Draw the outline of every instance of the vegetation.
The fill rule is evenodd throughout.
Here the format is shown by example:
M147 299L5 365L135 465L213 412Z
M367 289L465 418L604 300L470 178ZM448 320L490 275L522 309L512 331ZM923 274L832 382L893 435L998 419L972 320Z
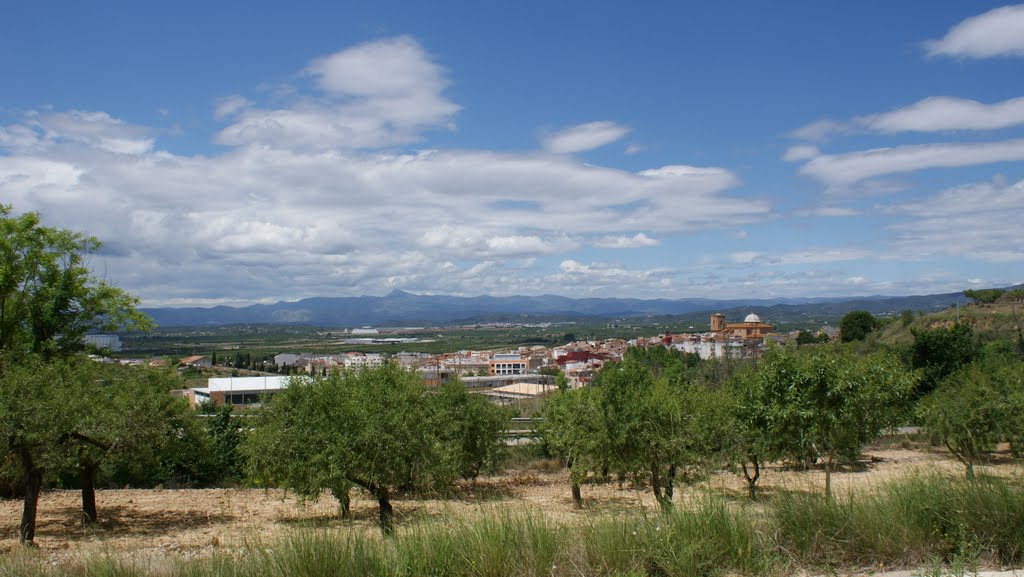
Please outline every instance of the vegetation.
M720 441L728 427L726 402L721 392L694 382L696 357L660 348L650 349L630 349L621 363L610 364L603 368L592 388L561 392L546 404L542 432L547 443L562 455L570 469L573 499L581 505L580 483L590 472L606 477L609 473L647 483L663 510L671 507L676 479L689 482L698 477L721 448Z
M861 341L865 339L869 333L879 328L879 321L870 312L859 310L850 312L843 316L839 323L840 337L843 342Z
M388 540L353 531L301 530L278 542L252 542L236 555L223 554L149 566L130 557L99 556L59 566L50 565L48 553L24 552L0 557L0 575L75 577L105 575L113 577L173 576L266 577L285 575L379 576L412 577L418 575L548 577L583 575L677 576L832 574L847 568L869 571L885 568L926 567L945 575L944 569L974 570L980 565L1018 566L1024 559L1024 489L1018 484L984 476L974 481L922 474L898 479L869 492L831 500L805 493L783 493L759 507L733 507L720 496L709 492L665 514L628 513L558 523L535 511L490 510L468 517L425 520L404 527Z
M288 388L276 394L256 413L255 430L246 438L245 449L252 474L263 483L287 487L308 498L327 488L340 500L342 518L348 514L348 491L353 484L363 488L378 501L380 527L385 534L393 531L393 508L390 497L396 490L433 490L442 488L460 475L472 476L493 460L500 431L509 420L502 411L458 393L450 386L437 393L423 385L418 374L389 363L381 367L333 373L308 379L294 377Z
M1020 420L1024 412L1024 361L991 354L989 357L965 366L945 378L936 391L922 401L919 410L926 429L944 445L965 467L966 477L975 477L974 466L1000 442L1009 441L1017 445L1024 436L1024 423Z
M737 380L738 409L737 420L742 420L741 437L747 460L756 463L760 452L770 458L786 455L799 462L810 456L825 462L825 494L831 496L831 473L837 458L855 458L863 446L875 438L883 429L896 425L915 384L915 379L892 355L880 354L854 356L842 349L823 347L808 353L778 348L770 349L754 371L748 372ZM748 476L752 497L756 479Z
M992 288L994 289L971 289L963 291L964 296L973 300L977 304L990 304L996 302L1006 291L1003 289Z
M42 226L38 213L26 213L18 217L11 216L11 206L0 205L0 352L33 353L48 356L84 350L83 336L90 331L132 330L149 328L149 319L135 310L138 300L123 291L91 275L85 264L89 255L102 246L96 238L68 230Z

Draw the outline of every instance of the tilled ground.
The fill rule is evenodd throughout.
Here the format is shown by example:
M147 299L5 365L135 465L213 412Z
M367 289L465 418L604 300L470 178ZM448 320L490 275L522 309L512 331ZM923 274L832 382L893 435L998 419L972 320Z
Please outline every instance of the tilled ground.
M353 493L353 521L343 522L336 519L336 501L326 494L314 502L303 502L280 490L244 489L211 489L151 490L104 490L97 493L100 527L82 528L80 522L80 494L75 491L48 491L40 498L36 543L55 563L67 558L114 552L127 555L158 558L204 556L217 550L236 549L255 542L271 542L298 527L347 527L353 531L376 533L376 503L363 493ZM498 508L534 511L560 521L583 515L615 514L628 510L657 509L649 490L626 483L588 483L583 486L585 509L575 510L570 496L566 471L521 470L462 484L447 498L398 497L394 502L399 526L435 516L467 515ZM877 449L868 451L861 462L833 474L835 491L869 491L880 483L916 471L940 470L962 475L962 468L947 456L913 449ZM766 496L780 490L824 490L824 474L821 470L791 471L772 466L763 472L760 490ZM0 501L0 553L18 548L17 527L21 509L20 500ZM742 500L747 487L741 476L722 471L703 483L725 494ZM1008 462L984 467L985 472L1001 475L1020 474L1020 465ZM682 500L698 491L678 487L676 500Z

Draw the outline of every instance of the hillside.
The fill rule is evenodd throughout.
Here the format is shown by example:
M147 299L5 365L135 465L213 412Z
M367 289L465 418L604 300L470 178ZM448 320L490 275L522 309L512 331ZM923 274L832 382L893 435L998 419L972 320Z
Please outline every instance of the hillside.
M752 311L776 321L796 322L835 319L852 310L867 310L877 315L895 314L904 309L930 311L967 300L959 293L898 297L881 296L836 298L721 299L652 299L587 298L577 299L553 295L494 297L490 296L462 297L439 295L417 295L398 290L382 297L371 296L303 299L299 301L241 307L183 308L142 308L160 326L168 327L240 324L260 324L334 326L412 326L469 323L499 320L524 322L635 318L640 317L693 315L694 319L705 318L709 312L725 312L728 316L741 317Z

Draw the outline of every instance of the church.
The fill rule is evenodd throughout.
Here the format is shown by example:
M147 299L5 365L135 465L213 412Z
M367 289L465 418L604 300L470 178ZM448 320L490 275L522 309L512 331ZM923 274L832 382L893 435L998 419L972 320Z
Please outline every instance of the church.
M716 340L723 341L739 339L761 340L775 328L771 325L762 322L759 316L752 313L747 315L742 323L727 323L724 314L716 313L710 317L711 332L715 334Z

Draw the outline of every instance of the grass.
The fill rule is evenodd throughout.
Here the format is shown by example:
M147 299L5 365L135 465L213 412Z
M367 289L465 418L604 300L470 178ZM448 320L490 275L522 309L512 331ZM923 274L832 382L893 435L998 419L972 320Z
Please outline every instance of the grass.
M411 519L391 538L336 528L298 530L276 543L251 543L240 552L203 559L141 562L106 555L56 566L49 565L43 553L27 550L0 556L0 577L272 577L281 576L310 577L378 576L383 577L565 577L581 575L652 576L785 575L801 570L822 573L890 567L922 567L935 573L962 571L982 565L1019 566L1024 560L1024 490L1020 483L993 478L964 479L933 474L911 475L879 486L876 490L829 500L817 494L779 491L769 501L736 503L710 491L668 513L636 511L615 515L585 515L559 523L538 511L489 508L470 516Z

